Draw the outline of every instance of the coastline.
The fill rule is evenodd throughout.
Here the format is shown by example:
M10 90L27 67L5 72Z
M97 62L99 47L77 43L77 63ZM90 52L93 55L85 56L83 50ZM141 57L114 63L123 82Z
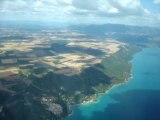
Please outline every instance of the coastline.
M102 95L107 94L114 88L127 83L128 82L132 79L133 79L133 74L130 73L130 78L129 76L127 80L127 77L123 82L116 84L114 84L103 93L99 93L94 96L97 96L96 99L92 99L87 101L83 101L83 102L78 104L72 105L70 107L71 112L67 115L68 117L72 115L74 111L72 108L73 107L80 106L81 105L85 105L83 106L96 103L100 102L99 101L99 99Z
M135 55L143 50L144 49L139 49L141 50L136 51L128 62L128 64L131 64L131 67L129 72L129 76L127 77L122 81L118 83L113 83L110 87L105 90L105 92L101 92L94 95L97 97L94 99L89 100L85 100L81 103L75 104L70 106L71 110L71 112L67 115L70 116L73 114L74 110L72 108L82 105L85 105L83 106L96 103L100 102L99 101L99 99L102 95L107 94L114 88L127 83L128 82L133 79L132 68L132 62Z
M93 112L96 111L96 110L99 111L99 110L102 110L102 111L99 112L102 112L103 114L99 114L104 116L103 118L106 117L106 118L109 118L110 117L109 115L110 115L110 113L106 115L107 112L109 112L111 110L111 111L113 110L117 112L119 112L119 111L116 111L117 109L120 110L119 107L114 108L114 107L110 107L108 108L108 104L112 103L112 102L110 102L110 99L107 99L111 97L105 97L109 95L103 95L104 96L103 99L100 99L100 103L98 103L98 105L95 105L96 107L91 107L89 106L89 107L82 106L82 109L79 110L83 110L84 112L82 112L84 114L84 116L88 117L89 116L90 117L90 115L92 115ZM124 90L127 91L127 90L135 90L137 88L137 85L141 84L142 88L144 87L146 91L147 90L148 91L148 90L152 90L152 88L155 88L155 86L153 85L152 88L150 88L150 84L151 82L148 82L147 84L146 82L145 79L142 79L142 81L139 81L139 79L137 80L137 77L139 77L139 76L135 76L135 70L142 67L138 65L138 67L136 66L136 68L133 66L134 68L132 69L132 74L130 74L130 77L128 79L125 79L124 83L116 84L112 86L111 88L104 93L101 93L104 94L110 92L110 90L112 90L112 88L116 87L122 84L129 84L129 87L124 87ZM119 94L118 94L123 96L123 99L121 97L119 98L120 100L117 100L120 101L121 99L124 100L125 99L126 100L126 99L128 100L128 99L127 99L128 98L128 96L127 96L127 98L126 98L126 95L125 92L124 93L123 92ZM129 93L131 96L133 96L133 98L135 98L136 101L136 98L134 97L135 96L135 92L137 93L138 96L141 96L141 93L139 93L139 91L135 91L135 92L133 92L133 95L132 92L131 93ZM137 112L138 115L140 114L138 113L139 111L136 111L137 110L139 109L139 107L141 108L141 104L143 103L141 102L143 99L145 100L146 99L146 97L143 98L142 96L142 100L140 100L140 102L139 102L140 106L136 104L138 106L138 109L135 110L135 112ZM101 106L106 103L105 102L103 102L107 100L107 109L105 108L106 111L105 112L103 112L103 109L105 109ZM117 93L119 91L119 87L118 88L116 88L116 90L115 91L113 90L113 92L111 92L112 95L112 93L114 94ZM132 101L133 102L133 100L132 99L129 99L129 102L131 102L129 103L130 105L133 105ZM150 74L148 75L149 77L148 80L150 80L150 77L152 79L153 76L154 76L154 74L153 75L150 75ZM123 109L124 103L122 102L122 104L120 105L119 106ZM75 113L73 112L73 116L76 116L78 113L76 112ZM159 62L157 60L153 60L153 61L156 61L155 64L157 64L158 63L159 64ZM125 112L123 112L124 113L124 116L126 112L129 112L129 113L133 111L125 111ZM93 115L92 117L95 118L95 117L98 118L99 113L97 116L95 116ZM147 70L150 70L150 66L149 65L147 66L148 68ZM142 71L145 71L146 70L145 67L142 69ZM91 111L88 112L88 110L86 109L91 108ZM137 61L138 59L136 59L136 62L134 61L134 64L136 63L137 64ZM114 101L113 101L113 104L117 105L117 102L114 103ZM155 80L155 85L157 85L157 81ZM100 106L100 109L97 110L98 107L97 106ZM144 91L144 89L142 90L142 93L146 92ZM150 61L152 61L152 59L149 60L148 63L150 62L151 63ZM146 85L149 85L148 88L146 88ZM157 56L150 56L156 58ZM147 97L150 97L148 96L148 93L144 95L147 95ZM143 63L143 61L140 61L140 63ZM126 105L128 105L128 102L126 102ZM157 89L159 89L159 87L157 86ZM94 106L94 104L92 104L91 106ZM138 56L138 57L142 57L142 56ZM145 66L145 62L143 66ZM120 88L122 88L123 87L123 85ZM149 55L146 55L146 56L149 56ZM130 79L132 82L130 82ZM120 104L119 101L118 104ZM146 103L143 104L146 105ZM139 60L141 60L140 58ZM146 83L145 85L144 83ZM98 102L97 100L96 102ZM144 107L144 109L146 108ZM134 75L134 78L133 75ZM112 98L111 101L112 101ZM74 117L71 117L74 118ZM143 76L143 74L142 75ZM140 76L141 77L141 75ZM131 88L129 89L129 88ZM109 94L110 95L110 93ZM151 94L149 93L149 94ZM131 98L129 97L129 98ZM101 100L103 100L101 101ZM151 102L153 102L151 101ZM147 102L147 103L149 103ZM132 110L132 108L131 109ZM92 110L92 109L94 109ZM143 54L142 54L143 55ZM145 55L145 54L144 55ZM133 62L132 62L133 63ZM157 69L158 70L158 69ZM141 71L140 72L141 72ZM143 73L143 72L142 72ZM145 77L144 77L145 78ZM133 81L132 80L133 80ZM137 80L137 81L136 80ZM143 86L142 85L143 85ZM123 95L122 94L123 94ZM128 94L127 95L128 95ZM153 94L154 95L154 94ZM106 99L105 99L106 98ZM141 98L140 99L141 99ZM128 110L128 109L127 109ZM115 114L116 115L116 114ZM94 116L94 117L93 116ZM109 117L108 117L109 116Z
M78 105L86 105L94 103L98 103L99 101L99 99L98 98L102 96L100 95L107 94L111 91L109 90L112 90L114 88L127 83L129 80L133 79L133 76L134 75L130 74L131 75L128 79L124 80L125 81L117 84L114 84L110 87L103 93L98 93L96 96L98 97L96 99L92 99L87 101L88 100L86 100L79 104L75 104Z
M116 84L115 82L115 84L113 83L106 91L101 93L98 93L94 96L98 96L95 98L97 99L85 100L81 103L75 105L88 105L94 103L98 103L99 101L99 99L98 98L102 96L100 95L107 94L111 91L109 90L112 90L114 88L127 83L128 82L132 79L133 79L132 68L131 68L130 72L129 77L125 79L125 80L121 82ZM130 60L129 62L131 65L132 61L132 60ZM74 106L74 105L73 104L73 106Z

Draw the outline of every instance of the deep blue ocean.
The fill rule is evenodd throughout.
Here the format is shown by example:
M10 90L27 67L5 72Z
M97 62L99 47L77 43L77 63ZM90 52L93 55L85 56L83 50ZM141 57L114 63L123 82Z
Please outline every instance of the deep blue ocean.
M97 102L96 103L92 103L85 105L77 105L72 108L73 109L73 113L64 120L160 120L160 48L148 48L136 54L131 62L132 64L132 72L133 78L132 78L127 82L111 89L108 93L102 94L99 97Z

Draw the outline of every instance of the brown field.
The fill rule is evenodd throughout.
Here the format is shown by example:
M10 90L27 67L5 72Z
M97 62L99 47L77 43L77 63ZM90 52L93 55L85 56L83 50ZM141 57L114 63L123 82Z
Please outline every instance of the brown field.
M85 34L78 33L74 31L60 30L62 31L54 31L52 34L52 31L47 31L49 32L48 34L45 30L43 31L47 33L45 34L40 34L34 33L30 36L34 36L33 40L23 40L16 42L12 40L8 42L9 41L5 41L0 48L0 55L3 57L0 60L1 64L7 64L11 66L12 67L1 69L0 72L0 78L2 78L16 74L18 74L19 68L14 67L10 64L18 63L21 67L27 67L26 63L22 64L20 64L17 62L23 63L23 61L28 62L28 64L33 64L30 66L33 66L37 64L48 66L52 69L55 68L57 69L53 71L60 74L63 73L69 75L80 73L82 69L102 62L100 61L105 57L114 54L119 51L121 47L127 45L123 43L115 40L110 39L102 40L98 40L95 38L87 38L87 35ZM84 48L90 48L102 51L105 55L100 57L92 55L90 55L86 53L82 53L78 51L71 53L70 52L66 53L57 53L51 49L48 48L52 47L50 45L58 41L58 42L61 40L66 40L67 46L70 47L76 47L76 46ZM4 59L3 56L7 57L7 53L6 55L4 55L6 51L8 51L9 50L13 50L16 57L11 59L8 58L9 59ZM49 49L48 53L42 50L45 48ZM55 55L48 54L49 52L54 54ZM36 49L34 48L38 48L38 50Z
M17 63L17 59L1 59L1 63L4 64L12 64Z
M107 41L100 42L94 41L96 42L72 42L68 43L68 46L77 46L86 48L90 48L100 50L106 53L106 55L111 55L119 51L120 50L120 46L124 46L125 44L115 40L105 40Z
M0 70L0 78L9 78L7 77L18 75L19 71L19 68L17 67L8 67L10 68L6 68L2 70Z

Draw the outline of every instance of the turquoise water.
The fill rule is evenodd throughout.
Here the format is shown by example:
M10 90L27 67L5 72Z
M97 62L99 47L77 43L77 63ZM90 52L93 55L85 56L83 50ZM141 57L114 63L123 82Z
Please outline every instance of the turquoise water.
M119 85L120 86L115 87L105 94L101 94L99 98L98 97L98 102L85 105L77 105L72 108L73 109L73 113L64 120L160 120L160 49L158 48L147 48L140 52L135 55L132 61L132 72L133 78L128 81L127 83Z

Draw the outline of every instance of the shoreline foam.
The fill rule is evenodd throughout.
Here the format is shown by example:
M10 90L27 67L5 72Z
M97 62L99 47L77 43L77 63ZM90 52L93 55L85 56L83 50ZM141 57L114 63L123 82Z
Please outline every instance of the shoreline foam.
M96 100L92 99L88 101L84 101L81 103L77 105L86 105L99 102L99 99L97 99L101 97L101 95L107 94L114 88L127 83L128 82L132 79L133 79L133 75L134 74L130 73L130 77L129 78L124 80L123 82L116 84L114 84L103 93L98 93L97 96L99 96L95 99Z

